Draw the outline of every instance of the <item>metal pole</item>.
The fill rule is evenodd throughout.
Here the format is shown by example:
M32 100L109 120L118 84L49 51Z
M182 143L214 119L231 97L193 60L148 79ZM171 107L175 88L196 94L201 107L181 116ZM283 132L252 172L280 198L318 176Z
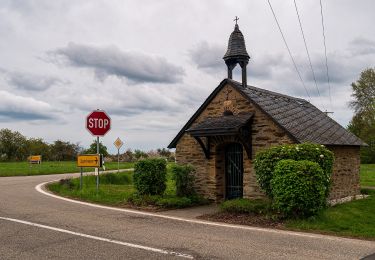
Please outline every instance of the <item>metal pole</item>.
M119 172L119 147L118 149L118 174Z
M80 171L80 190L82 190L82 183L83 173L83 169L81 166Z
M97 193L98 193L99 185L99 171L100 167L96 168L98 169L97 177L96 188ZM97 154L99 155L99 136L97 138ZM99 160L100 160L100 156L99 156Z

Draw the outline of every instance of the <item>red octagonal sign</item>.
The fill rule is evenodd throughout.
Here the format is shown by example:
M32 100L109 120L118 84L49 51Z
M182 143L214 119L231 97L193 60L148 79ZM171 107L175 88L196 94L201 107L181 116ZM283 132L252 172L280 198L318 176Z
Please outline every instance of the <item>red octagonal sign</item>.
M95 136L103 136L110 130L111 126L111 121L110 117L103 111L101 110L95 110L89 114L86 119L86 127L91 134Z

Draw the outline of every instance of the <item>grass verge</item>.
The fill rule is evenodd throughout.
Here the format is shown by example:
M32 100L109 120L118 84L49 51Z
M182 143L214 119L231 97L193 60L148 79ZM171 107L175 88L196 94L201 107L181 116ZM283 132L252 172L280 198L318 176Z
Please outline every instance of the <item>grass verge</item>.
M375 215L375 191L371 190L365 190L370 196L367 198L346 203L329 208L317 216L302 220L290 220L285 223L285 227L289 229L307 231L312 231L322 233L344 236L365 238L368 239L375 239L375 227L374 223Z
M49 184L47 188L54 193L65 197L112 206L139 208L154 210L176 208L182 208L206 204L208 203L208 201L197 196L187 197L180 197L176 196L175 184L171 177L170 171L168 166L167 183L167 188L163 196L142 196L138 195L133 185L133 172L125 172L104 174L100 176L100 186L98 194L96 191L96 176L84 176L82 191L80 188L80 178L70 179L63 179L58 182Z
M0 162L0 177L13 176L19 176L42 175L72 173L79 172L80 170L77 166L75 161L64 161L60 162L56 161L46 161L39 165L31 165L27 162ZM105 164L106 170L117 170L117 162L107 162ZM120 163L120 169L128 169L134 167L134 163ZM94 168L84 168L84 172L94 171Z
M375 164L362 164L361 167L360 176L360 180L361 186L370 186L375 187Z
M327 208L320 213L319 215L305 219L292 219L286 220L281 218L271 207L270 202L263 200L258 200L238 199L223 202L220 206L221 212L200 217L207 220L224 222L233 224L237 224L275 228L325 234L340 236L366 239L371 240L375 240L375 227L374 223L375 215L375 190L363 190L362 192L371 196L365 199L357 200Z

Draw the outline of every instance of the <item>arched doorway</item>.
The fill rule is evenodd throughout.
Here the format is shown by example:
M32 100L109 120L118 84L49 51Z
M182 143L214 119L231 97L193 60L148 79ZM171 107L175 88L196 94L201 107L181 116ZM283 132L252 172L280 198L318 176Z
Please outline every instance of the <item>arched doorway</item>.
M230 143L225 148L225 187L225 199L243 198L243 149L241 144L237 143Z

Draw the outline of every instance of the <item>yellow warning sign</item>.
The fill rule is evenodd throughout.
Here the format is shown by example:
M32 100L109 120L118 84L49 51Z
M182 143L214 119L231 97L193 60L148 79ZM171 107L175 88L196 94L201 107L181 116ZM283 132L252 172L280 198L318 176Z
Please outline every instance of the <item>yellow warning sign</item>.
M28 161L31 163L41 163L42 157L41 155L33 155L28 157Z
M88 155L79 155L77 158L77 166L80 167L101 167L100 159L100 155L98 154L90 154Z

